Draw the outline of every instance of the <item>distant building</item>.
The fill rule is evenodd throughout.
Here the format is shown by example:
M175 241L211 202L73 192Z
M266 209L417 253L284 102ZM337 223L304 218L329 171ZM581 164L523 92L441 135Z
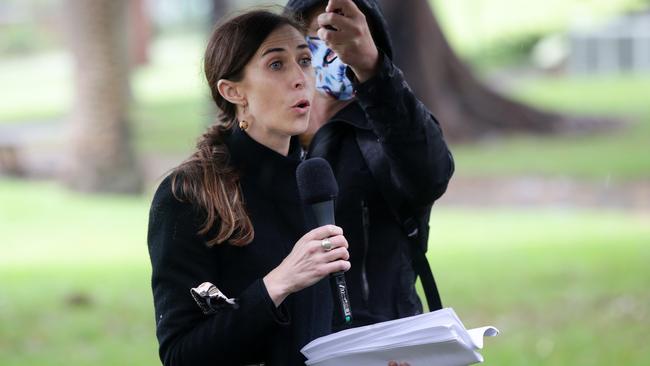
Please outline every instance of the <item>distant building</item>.
M607 74L629 72L637 72L650 73L650 9L643 12L625 15L597 28L577 29L571 32L569 36L570 49L567 66L569 72L575 74Z

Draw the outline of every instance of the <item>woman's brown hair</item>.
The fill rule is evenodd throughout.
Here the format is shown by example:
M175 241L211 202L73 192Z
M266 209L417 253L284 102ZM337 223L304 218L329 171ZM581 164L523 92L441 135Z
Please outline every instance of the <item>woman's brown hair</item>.
M251 221L246 211L237 171L230 163L230 156L225 140L231 133L237 122L237 107L222 97L216 85L220 79L239 81L243 79L245 66L255 54L262 43L274 30L284 25L290 25L305 34L304 26L289 15L280 15L264 10L253 10L235 17L219 25L213 32L209 39L204 58L204 70L213 100L222 113L219 120L208 128L206 132L198 139L196 151L171 173L173 194L180 201L189 201L200 209L205 218L197 234L205 235L211 232L212 228L218 225L218 231L215 236L206 240L209 246L227 242L233 245L242 246L251 242L255 236Z

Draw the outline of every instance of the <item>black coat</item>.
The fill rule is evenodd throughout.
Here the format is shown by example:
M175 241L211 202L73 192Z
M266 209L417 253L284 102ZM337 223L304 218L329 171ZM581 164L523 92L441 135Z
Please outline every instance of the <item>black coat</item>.
M153 269L152 282L160 357L165 365L232 365L264 362L268 365L304 365L304 359L298 350L310 341L331 331L332 309L331 294L327 278L289 297L276 309L261 279L287 256L298 239L315 225L303 216L304 208L300 202L295 179L295 170L300 160L300 148L294 139L289 157L285 157L256 142L237 128L228 141L233 163L241 171L241 184L247 210L256 233L253 242L243 247L221 244L209 248L205 244L206 238L196 234L204 215L189 203L180 203L172 194L169 176L162 182L154 196L150 213L148 244ZM240 309L227 309L213 315L204 315L191 296L189 289L207 281L215 284L226 296L238 298Z
M342 227L349 244L351 268L346 275L355 326L363 325L413 315L422 312L422 306L415 291L415 277L411 259L409 232L393 213L391 201L400 203L400 214L405 213L418 218L419 237L415 238L422 246L426 246L428 235L428 218L431 206L445 191L454 170L453 159L443 138L440 126L431 113L414 95L400 71L391 60L392 49L383 17L375 0L355 0L376 32L373 35L380 52L378 74L361 84L354 83L357 100L342 110L316 132L309 148L308 157L323 157L331 163L339 185L339 196L336 203L336 224ZM323 0L290 0L286 7L302 14ZM354 81L353 75L348 67L348 76Z

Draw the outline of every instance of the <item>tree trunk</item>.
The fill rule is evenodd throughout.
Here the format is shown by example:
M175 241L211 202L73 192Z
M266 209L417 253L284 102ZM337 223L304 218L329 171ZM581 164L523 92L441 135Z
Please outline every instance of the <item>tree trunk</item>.
M128 120L128 107L130 99L129 76L129 59L127 37L127 0L65 0L63 13L67 14L70 45L74 61L75 87L74 107L69 122L71 140L68 163L63 179L71 188L82 191L136 193L141 191L142 181L131 144Z
M511 100L500 95L479 81L454 52L447 41L435 17L428 0L416 0L404 1L382 0L381 4L386 16L393 42L395 61L404 72L407 81L416 94L443 123L446 136L453 140L465 140L513 132L552 133L562 131L572 131L601 126L603 121L586 118L577 118L540 110Z

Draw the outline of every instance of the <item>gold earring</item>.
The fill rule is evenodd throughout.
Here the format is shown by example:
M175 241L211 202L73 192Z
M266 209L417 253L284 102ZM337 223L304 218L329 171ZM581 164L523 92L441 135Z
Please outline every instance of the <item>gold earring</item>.
M241 129L245 131L249 126L249 123L246 121L242 119L239 123L240 130ZM245 115L248 106L247 103L245 103L243 105L244 113Z

